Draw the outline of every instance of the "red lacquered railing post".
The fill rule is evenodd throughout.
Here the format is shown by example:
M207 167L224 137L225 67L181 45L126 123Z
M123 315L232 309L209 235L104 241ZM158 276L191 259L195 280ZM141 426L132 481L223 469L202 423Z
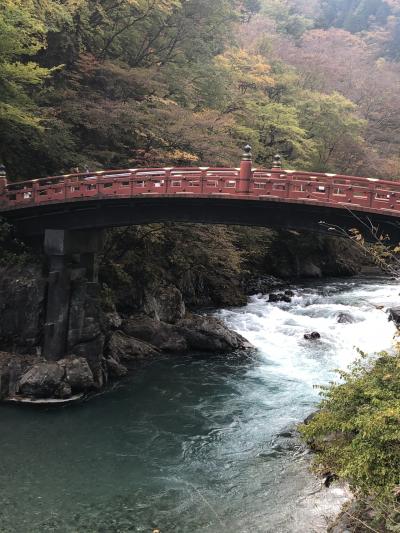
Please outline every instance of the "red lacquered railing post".
M201 169L200 186L201 194L205 193L204 192L204 188L206 184L207 180L207 170L203 169Z
M165 168L165 189L166 193L170 192L171 176L171 169L169 168Z
M252 159L251 146L247 144L244 149L244 153L240 165L239 180L238 193L249 193L250 189L250 180L252 176Z
M1 164L0 167L0 204L5 203L6 201L6 191L7 187L6 170L5 166Z
M368 194L369 194L369 207L373 207L374 200L375 194L375 187L374 185L370 185L370 190Z
M32 183L32 202L35 203L37 202L38 196L37 190L38 188L38 184L36 181Z

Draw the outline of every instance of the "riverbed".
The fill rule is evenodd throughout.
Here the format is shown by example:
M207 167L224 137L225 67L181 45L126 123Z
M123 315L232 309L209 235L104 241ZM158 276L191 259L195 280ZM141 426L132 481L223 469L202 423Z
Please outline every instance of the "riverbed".
M219 311L216 315L247 338L256 348L252 353L223 356L171 357L147 362L119 386L82 404L56 409L41 410L0 405L0 533L105 533L150 532L157 527L163 533L208 532L250 533L259 532L290 533L321 532L326 530L326 519L336 513L348 494L340 486L327 489L309 473L310 454L297 438L294 429L297 423L314 410L318 397L317 385L335 379L334 368L345 368L357 355L357 348L370 352L390 349L395 331L386 314L375 306L389 307L399 303L400 285L382 278L327 281L297 286L292 303L271 304L261 295L252 295L246 307ZM303 334L316 330L322 335L319 341L305 341ZM338 323L339 313L348 313L353 323Z

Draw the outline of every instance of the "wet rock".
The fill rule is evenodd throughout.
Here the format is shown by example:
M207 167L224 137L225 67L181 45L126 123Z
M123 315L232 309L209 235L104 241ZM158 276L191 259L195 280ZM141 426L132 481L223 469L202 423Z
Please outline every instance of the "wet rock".
M128 335L122 331L117 331L112 334L108 343L108 351L111 357L117 362L122 361L126 362L133 359L141 359L155 356L160 354L160 351L153 345L143 341L139 340ZM125 326L129 331L133 331L133 324L129 328L130 321L126 321Z
M55 362L42 362L35 365L26 372L21 378L19 382L19 391L21 395L37 398L46 398L58 396L58 392L62 384L65 373L65 370L62 366Z
M395 307L388 309L389 315L389 321L393 321L396 327L399 328L400 328L400 306L396 307Z
M273 276L261 276L256 278L248 278L243 281L242 285L244 290L247 295L260 294L268 294L272 290L281 288L284 283L283 281Z
M284 294L289 297L291 298L295 296L295 295L294 291L290 290L285 290Z
M71 388L74 393L84 392L93 388L95 386L93 373L86 359L84 358L66 358L58 361L58 365L65 369L65 381Z
M337 316L337 323L346 324L350 324L355 322L354 318L349 314L347 313L339 313Z
M304 425L308 425L317 415L320 411L318 410L309 415L305 418L303 423Z
M177 323L178 331L186 340L189 349L196 351L228 352L238 349L245 349L249 347L248 341L243 337L237 333L227 328L224 323L214 317L206 316L193 315Z
M105 316L105 326L107 330L115 330L120 328L122 324L122 319L119 314L115 311L104 314L106 315Z
M144 309L144 313L155 320L173 324L184 317L186 312L185 305L180 290L173 286L162 286L154 289L150 292L145 293Z
M270 294L269 295L269 302L273 303L282 302L289 303L292 301L290 296L284 293L272 293Z
M22 355L6 352L0 352L0 400L15 395L17 391L20 378L32 365L41 361L40 357L37 357Z
M277 434L277 437L282 438L295 438L297 435L297 433L295 429L290 429L292 430L283 431Z
M134 317L128 320L123 321L122 329L125 334L148 343L164 352L183 353L187 353L190 351L197 351L226 352L238 349L244 349L249 347L249 343L242 337L238 334L230 330L219 320L213 317L196 315L192 315L179 321L174 325L159 322L148 317Z
M330 486L333 482L338 480L340 478L335 474L330 472L326 472L323 476L324 478L323 483L326 488L329 488Z
M304 335L304 339L309 340L316 340L321 338L321 335L317 332L311 332L313 333L306 334Z
M57 397L64 399L69 398L72 394L72 390L71 386L67 383L66 382L62 382L59 387L57 391Z
M123 321L121 329L124 333L130 337L141 340L157 348L162 351L180 353L187 353L188 347L185 338L180 334L175 326L162 322L156 320L146 316L136 316Z
M109 376L112 378L120 378L126 376L128 372L128 369L123 365L122 364L111 357L110 357L106 359L106 363Z

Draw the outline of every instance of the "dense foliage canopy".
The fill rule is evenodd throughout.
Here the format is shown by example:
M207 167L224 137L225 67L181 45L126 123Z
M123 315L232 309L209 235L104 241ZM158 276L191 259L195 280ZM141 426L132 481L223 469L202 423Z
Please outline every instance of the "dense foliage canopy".
M243 0L121 0L32 0L22 1L0 0L0 159L6 164L11 178L32 177L68 171L76 166L95 168L166 164L237 164L241 144L251 141L259 164L269 166L274 152L281 152L287 165L309 169L372 175L393 178L400 176L400 100L397 89L399 83L400 5L397 0Z

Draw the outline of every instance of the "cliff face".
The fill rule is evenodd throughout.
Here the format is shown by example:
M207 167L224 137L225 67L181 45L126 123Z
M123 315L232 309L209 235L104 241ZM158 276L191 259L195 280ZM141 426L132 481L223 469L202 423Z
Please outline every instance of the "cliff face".
M0 397L22 394L34 397L68 397L73 394L103 387L109 380L124 376L136 361L164 353L225 352L248 348L246 341L214 318L195 315L191 311L199 307L218 307L244 305L248 295L257 292L270 292L278 282L269 273L283 278L316 277L355 274L364 260L347 242L315 236L301 236L291 233L274 234L265 229L249 233L253 241L248 240L246 230L236 241L224 239L228 235L221 229L214 243L212 232L202 243L189 241L194 233L186 232L189 245L178 246L174 256L168 248L163 256L156 246L143 258L143 249L138 248L117 262L118 255L114 250L112 260L103 261L102 276L99 283L89 282L82 275L74 278L71 289L66 352L67 357L61 361L47 362L41 356L47 287L47 274L41 266L0 267L0 351ZM144 250L150 244L142 243Z
M296 232L283 231L277 233L265 258L264 267L269 273L285 279L311 278L352 276L358 273L364 265L368 263L364 254L350 241L340 238L327 237L319 234L300 234Z

